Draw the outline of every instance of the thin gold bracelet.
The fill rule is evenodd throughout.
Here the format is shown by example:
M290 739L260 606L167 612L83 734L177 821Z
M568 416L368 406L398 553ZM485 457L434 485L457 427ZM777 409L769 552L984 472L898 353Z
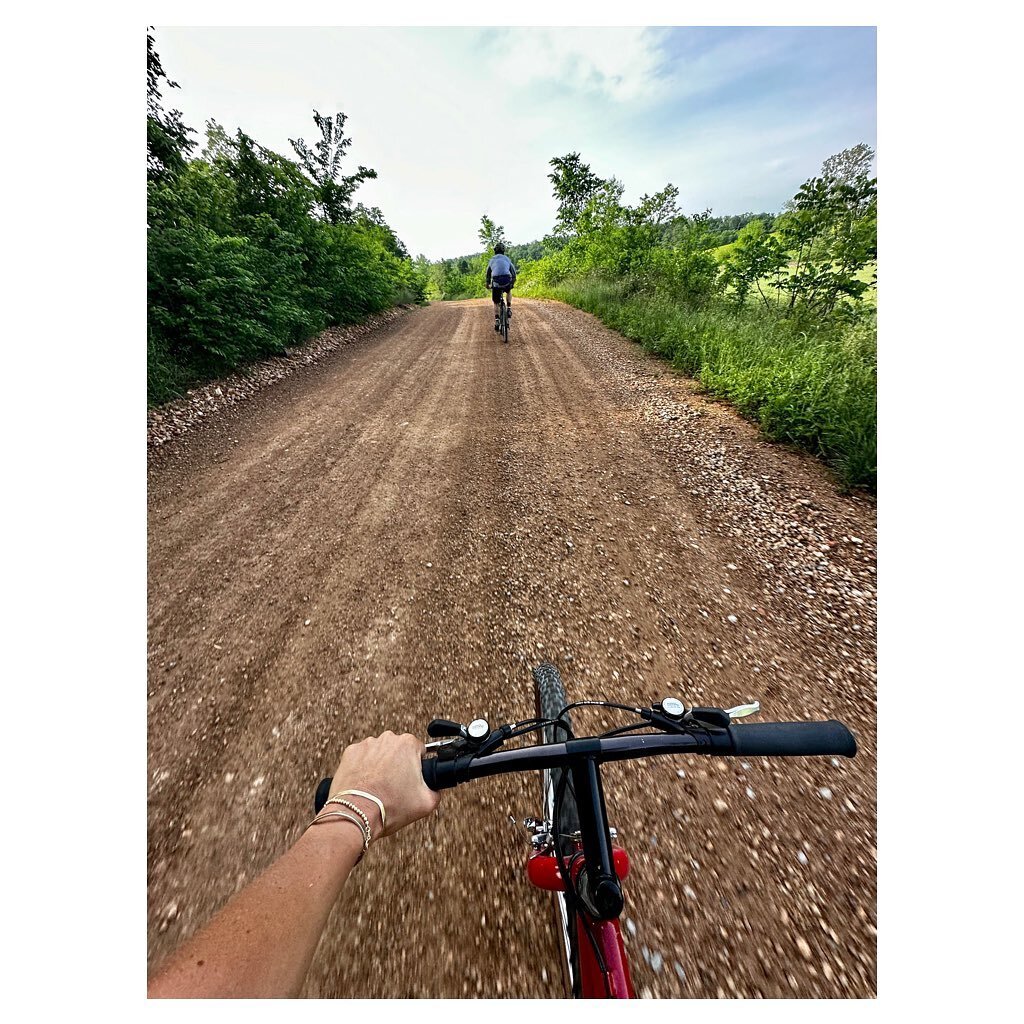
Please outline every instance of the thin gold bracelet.
M356 814L363 822L368 833L372 835L372 831L368 816L359 807L347 800L339 796L335 796L326 801L325 805L333 803L341 805L347 808Z
M381 813L382 825L382 834L386 829L386 814L384 805L380 798L368 792L357 790L347 790L337 795L339 796L352 795L364 798L369 800L376 804Z
M363 836L363 848L360 854L359 861L368 849L371 838L369 830L365 825L356 818L351 815L344 812L321 812L306 825L306 830L316 824L321 823L328 818L340 818L350 822L358 827Z

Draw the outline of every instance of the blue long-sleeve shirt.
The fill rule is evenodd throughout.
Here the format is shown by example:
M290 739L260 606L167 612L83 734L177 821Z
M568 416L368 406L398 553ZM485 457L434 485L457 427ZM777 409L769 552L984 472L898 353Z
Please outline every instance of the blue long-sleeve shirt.
M514 265L507 255L503 254L495 254L489 261L486 272L486 286L491 287L492 278L504 275L510 275L514 285L517 276L517 272Z

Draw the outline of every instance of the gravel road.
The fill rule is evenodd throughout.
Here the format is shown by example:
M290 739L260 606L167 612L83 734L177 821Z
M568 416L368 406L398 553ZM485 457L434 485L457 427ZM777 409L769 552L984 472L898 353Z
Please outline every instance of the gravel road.
M293 842L310 816L313 788L350 741L388 729L422 734L431 716L512 721L533 714L530 666L546 658L559 666L571 696L647 702L668 695L718 707L760 698L763 720L841 718L855 731L861 750L855 761L670 758L617 764L604 770L610 817L632 857L624 928L638 993L659 997L872 997L875 993L875 508L872 500L841 495L817 461L761 439L754 428L588 315L558 303L516 300L510 345L499 344L485 301L437 304L408 312L151 450L149 469L149 956L151 968ZM507 820L539 812L538 779L506 776L447 793L436 815L372 850L351 880L330 921L305 986L311 997L550 997L562 995L548 902L524 880L525 841ZM576 728L613 723L594 713Z

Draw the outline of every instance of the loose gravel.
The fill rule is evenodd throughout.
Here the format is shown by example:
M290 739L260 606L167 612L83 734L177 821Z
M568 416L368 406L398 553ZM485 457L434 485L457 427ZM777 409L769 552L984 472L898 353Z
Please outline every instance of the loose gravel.
M548 658L559 666L571 697L650 701L670 695L721 707L759 698L763 720L841 719L859 739L857 759L655 759L609 766L604 774L610 816L632 858L624 933L638 992L653 997L872 997L875 993L875 507L870 497L843 495L816 460L762 439L757 429L587 314L557 303L517 300L510 344L497 344L484 302L448 303L411 311L226 410L200 417L150 450L149 896L150 961L154 965L299 835L318 777L333 770L344 743L387 728L421 734L431 716L516 721L532 710L530 666ZM538 780L506 776L446 793L437 814L372 850L336 908L307 979L308 996L558 996L562 990L549 904L523 877L527 849L506 818L538 813ZM601 711L575 723L594 732L618 722Z

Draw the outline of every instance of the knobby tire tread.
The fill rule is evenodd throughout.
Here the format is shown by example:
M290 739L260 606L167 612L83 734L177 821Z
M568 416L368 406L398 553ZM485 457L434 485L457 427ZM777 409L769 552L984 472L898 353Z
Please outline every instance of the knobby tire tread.
M569 702L557 668L549 663L545 663L533 669L537 718L554 720ZM571 788L567 783L562 799L560 819L555 825L556 830L564 835L579 831L579 816ZM570 994L578 997L581 976L578 943L578 931L574 915L570 914L568 935L575 988ZM541 733L544 744L566 740L566 733L555 726L545 726ZM553 910L557 928L561 930L561 914L556 902L562 897L553 893ZM555 769L551 771L554 792L560 787L563 770ZM541 772L543 799L547 791L545 773ZM544 810L545 816L550 812L546 805ZM564 718L572 726L567 714Z

